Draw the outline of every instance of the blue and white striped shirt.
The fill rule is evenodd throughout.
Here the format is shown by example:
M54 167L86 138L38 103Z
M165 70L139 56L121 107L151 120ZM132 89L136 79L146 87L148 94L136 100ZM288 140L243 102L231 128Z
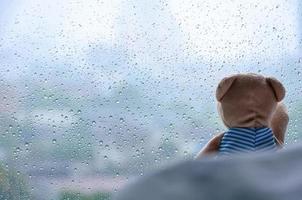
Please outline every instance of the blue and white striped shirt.
M225 155L237 153L243 153L259 151L273 151L277 150L277 145L276 147L275 139L273 133L271 129L267 127L263 127L259 128L231 128L226 132L225 132L223 137L220 143L219 151L220 155Z

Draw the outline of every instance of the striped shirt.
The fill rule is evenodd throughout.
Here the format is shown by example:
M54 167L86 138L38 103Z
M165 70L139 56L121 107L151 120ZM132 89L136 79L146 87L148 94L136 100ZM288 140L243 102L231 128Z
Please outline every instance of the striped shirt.
M219 151L219 155L224 155L236 153L243 153L259 151L273 151L277 150L277 148L272 130L270 128L266 127L262 127L260 128L231 128L226 132L225 132L220 144Z

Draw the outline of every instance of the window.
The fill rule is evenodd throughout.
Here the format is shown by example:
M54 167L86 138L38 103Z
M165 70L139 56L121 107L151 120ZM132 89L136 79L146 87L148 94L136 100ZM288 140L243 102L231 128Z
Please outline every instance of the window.
M302 50L302 5L300 1L270 0L257 0L252 2L213 0L66 0L36 0L18 1L1 0L0 5L0 102L0 125L1 129L0 152L0 198L17 199L80 199L88 196L99 199L107 199L128 181L151 171L181 160L192 158L213 135L225 129L217 113L214 92L219 80L229 74L243 72L253 72L276 77L283 82L287 89L286 104L289 110L290 120L286 144L296 143L302 137L300 121L302 109L301 94Z

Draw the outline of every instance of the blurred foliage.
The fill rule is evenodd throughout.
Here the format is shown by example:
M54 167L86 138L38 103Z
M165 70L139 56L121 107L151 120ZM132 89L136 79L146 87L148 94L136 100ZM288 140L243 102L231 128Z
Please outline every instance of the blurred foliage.
M63 191L60 196L60 200L110 200L111 195L108 193L103 193L99 192L94 194L84 194L79 192L71 191Z
M28 188L26 183L24 179L20 173L15 171L10 168L9 170L4 168L3 166L0 166L0 200L23 200L32 199Z

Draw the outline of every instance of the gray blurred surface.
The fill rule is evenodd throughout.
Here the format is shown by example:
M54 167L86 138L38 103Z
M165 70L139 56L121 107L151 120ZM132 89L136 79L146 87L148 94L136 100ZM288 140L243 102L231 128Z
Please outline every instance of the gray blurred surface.
M127 187L117 195L116 200L198 200L255 200L297 200L302 199L302 146L301 144L276 153L270 153L247 155L237 157L217 159L209 158L198 161L189 161L175 165L138 180Z

